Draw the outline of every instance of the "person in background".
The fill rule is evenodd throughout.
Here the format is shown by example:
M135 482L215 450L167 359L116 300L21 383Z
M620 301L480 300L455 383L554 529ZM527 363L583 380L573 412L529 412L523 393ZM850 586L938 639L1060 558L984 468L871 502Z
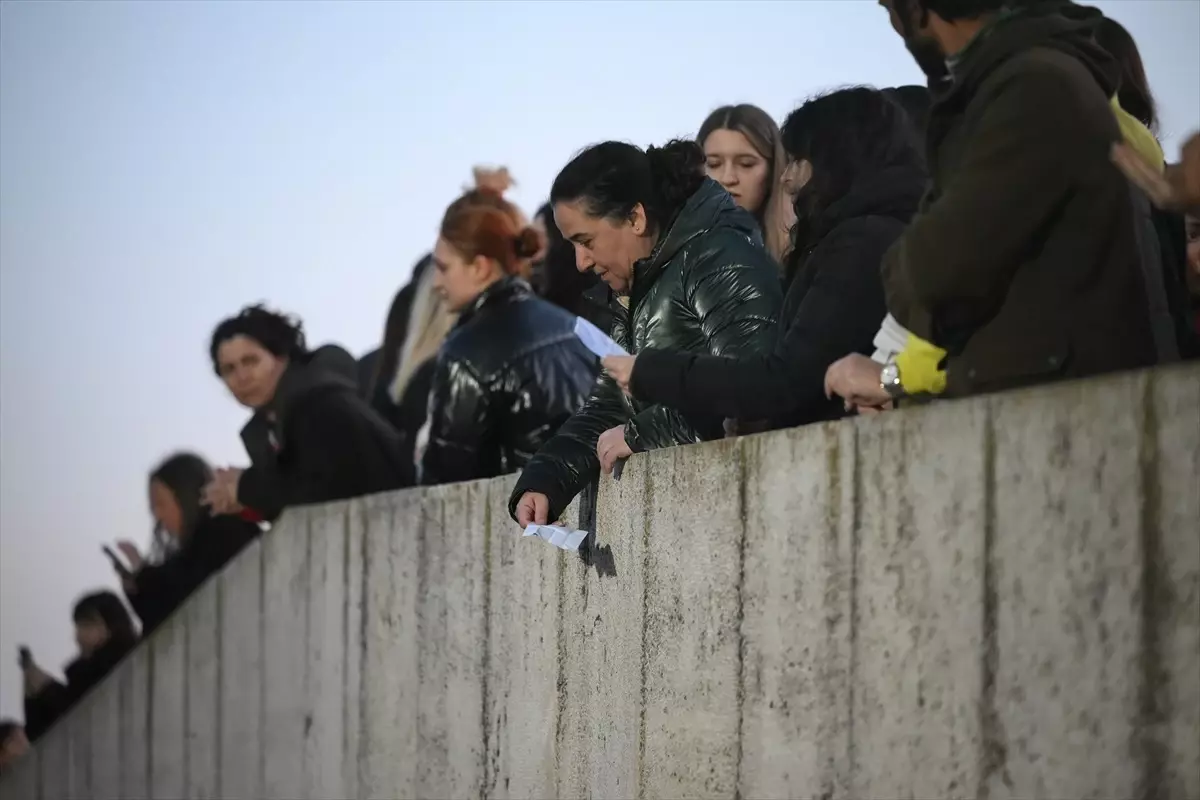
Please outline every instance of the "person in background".
M431 254L425 254L413 267L409 280L396 294L387 314L382 341L379 347L359 359L359 383L364 396L375 409L398 428L402 428L397 400L390 395L390 384L398 370L401 353L405 342L418 283L433 259Z
M574 333L575 317L536 296L521 275L541 246L541 238L532 227L518 227L521 220L514 208L495 192L474 189L452 203L443 217L434 253L434 288L459 319L438 353L429 400L429 433L420 466L421 483L428 485L480 479L510 473L522 467L585 400L598 372L596 360Z
M589 147L572 159L556 177L550 196L558 226L575 248L578 269L595 271L612 292L613 340L631 354L649 347L670 348L721 355L744 356L771 350L781 299L778 267L764 248L754 217L736 205L726 190L705 175L704 151L693 141L676 141L644 151L632 145L611 141ZM722 417L689 417L667 406L642 403L625 397L612 378L606 375L597 382L588 401L535 456L522 473L509 504L510 513L522 526L554 520L583 487L632 453L719 438L724 434Z
M878 265L915 213L927 178L906 112L878 90L862 87L838 90L810 100L790 114L783 127L783 141L790 163L786 181L795 193L796 227L792 238L796 245L788 266L789 281L780 321L781 336L772 354L732 358L651 347L634 356L605 358L604 369L639 400L661 403L691 413L717 414L742 420L767 420L772 429L843 417L843 403L828 400L823 390L827 367L847 352L872 353L872 340L887 309Z
M268 520L274 520L284 508L356 497L394 489L412 484L412 466L403 453L400 434L366 403L358 393L355 359L342 348L328 345L309 352L300 322L256 304L219 323L211 337L210 354L214 370L237 401L254 412L241 435L252 464L248 469L220 469L205 490L205 502L215 514L236 513L247 507Z
M723 106L711 112L700 127L697 140L704 150L707 174L723 186L732 196L737 204L751 213L759 224L768 252L782 265L788 245L788 232L793 221L787 196L781 191L780 184L786 163L779 129L773 118L759 107L748 104Z
M30 745L25 729L19 722L10 719L0 720L0 776L5 773L20 759L28 753Z
M1143 266L1142 228L1130 186L1108 161L1110 148L1123 137L1113 107L1121 67L1092 40L1098 12L1068 4L1030 3L1014 6L1004 0L883 0L895 28L922 65L942 60L952 78L932 108L928 131L933 180L920 211L884 260L883 271L889 311L910 338L893 362L882 365L857 352L834 363L827 376L827 389L858 408L879 408L911 393L962 396L1151 365L1159 361L1157 339Z
M1190 298L1190 311L1193 330L1200 338L1200 216L1188 216L1187 218L1187 256L1188 266L1187 281Z
M612 329L612 315L608 308L608 288L592 273L576 269L574 246L564 238L555 221L551 204L546 203L535 215L531 225L546 240L539 257L533 263L533 276L537 279L536 290L541 297L576 316L585 318L606 334Z
M145 563L136 546L128 540L117 543L129 566L128 570L118 569L127 598L141 621L143 638L155 629L212 575L220 570L261 532L256 524L237 516L211 513L202 503L203 490L214 478L213 472L207 463L194 453L179 453L166 459L151 473L148 483L149 503L156 527L178 543L172 554L160 564Z
M1103 16L1096 24L1095 39L1119 64L1121 73L1116 98L1118 106L1118 122L1122 127L1123 137L1137 142L1138 136L1150 135L1141 147L1147 159L1157 164L1161 172L1166 166L1157 137L1159 126L1157 107L1136 42L1126 29L1114 20ZM1148 215L1146 236L1156 238L1157 251L1154 255L1161 263L1164 294L1179 353L1183 358L1200 357L1200 340L1195 333L1189 288L1186 221L1181 213L1155 208L1147 204L1143 212Z
M918 149L923 152L926 130L933 99L929 90L925 86L911 85L882 89L883 94L896 103L905 111L909 118Z
M138 640L130 614L118 596L108 590L86 595L77 602L73 611L75 637L80 655L65 668L66 684L57 682L39 667L27 649L22 649L21 658L25 692L25 731L30 741L35 741L93 687L109 674L136 645Z

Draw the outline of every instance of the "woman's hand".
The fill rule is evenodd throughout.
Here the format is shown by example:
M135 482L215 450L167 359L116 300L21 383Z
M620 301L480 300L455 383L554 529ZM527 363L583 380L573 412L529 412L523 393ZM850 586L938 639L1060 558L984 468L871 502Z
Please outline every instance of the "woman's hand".
M1148 164L1129 144L1122 142L1113 146L1111 155L1114 162L1127 178L1145 192L1156 206L1170 211L1193 211L1200 208L1200 133L1195 133L1182 145L1180 163L1168 165L1164 171L1160 172L1157 165Z
M826 397L839 396L844 400L847 412L856 406L860 412L865 408L882 410L886 406L891 403L892 399L882 386L881 377L882 365L863 355L855 353L844 357L829 367L825 380Z
M516 507L516 516L518 524L524 529L532 524L541 525L547 525L549 504L548 497L542 493L532 492L526 492L520 499Z
M597 454L604 474L611 474L617 461L632 455L632 451L625 441L624 432L624 426L618 426L605 431L599 438L597 444Z
M631 381L636 360L636 356L608 356L602 359L602 365L604 369L618 384L624 393L629 394Z
M129 566L129 570L134 573L138 572L144 565L144 560L137 547L134 543L128 540L122 540L117 543L117 548L126 560Z
M238 501L238 484L244 470L236 468L224 468L215 470L214 479L204 489L202 496L202 502L211 508L213 514L231 514L240 512L244 508Z

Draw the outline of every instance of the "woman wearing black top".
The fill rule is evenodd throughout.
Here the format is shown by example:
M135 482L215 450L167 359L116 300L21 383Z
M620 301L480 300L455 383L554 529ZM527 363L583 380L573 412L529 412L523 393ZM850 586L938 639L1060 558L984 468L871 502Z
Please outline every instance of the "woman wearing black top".
M205 491L204 500L216 513L239 513L248 508L265 520L274 520L284 508L353 498L411 485L411 459L405 456L401 436L358 392L356 360L341 347L327 345L310 352L299 321L259 306L251 306L216 327L209 347L213 368L239 402L255 412L241 434L252 463L248 469L220 469Z
M28 650L22 648L21 659L25 688L25 731L29 741L35 741L93 687L101 681L135 646L138 640L131 617L119 598L109 590L86 595L78 601L73 611L76 640L80 655L65 668L66 684L57 682L37 666Z
M824 379L828 366L851 351L871 355L873 339L887 312L880 272L881 258L914 215L927 179L906 112L880 92L869 88L848 88L812 99L793 112L782 127L783 141L791 162L784 176L785 189L793 194L797 220L792 232L793 248L786 271L787 286L777 345L771 354L730 357L654 348L641 351L636 356L605 359L605 369L640 401L661 403L688 413L714 413L744 421L767 421L772 429L837 418L845 414L841 401L824 396Z
M161 564L143 564L140 554L132 543L124 541L118 545L132 566L132 571L122 575L126 596L143 623L143 637L157 627L213 574L217 572L261 532L256 524L237 516L212 514L201 502L203 488L213 479L213 472L206 462L195 454L181 453L168 458L154 470L149 479L149 499L156 526L176 543L171 555Z
M428 408L428 442L421 455L421 483L428 485L492 477L518 471L585 401L598 371L597 360L574 334L575 316L535 296L523 277L542 240L511 204L494 192L476 188L451 204L445 213L434 252L434 287L449 309L460 317L439 351L434 368Z

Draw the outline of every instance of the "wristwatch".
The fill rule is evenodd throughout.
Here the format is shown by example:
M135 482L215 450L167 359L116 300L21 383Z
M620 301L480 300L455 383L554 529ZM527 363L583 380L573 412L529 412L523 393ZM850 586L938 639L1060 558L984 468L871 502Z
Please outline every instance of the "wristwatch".
M880 374L881 388L892 400L896 400L905 397L905 393L901 381L900 371L898 365L893 362L889 362L883 366Z

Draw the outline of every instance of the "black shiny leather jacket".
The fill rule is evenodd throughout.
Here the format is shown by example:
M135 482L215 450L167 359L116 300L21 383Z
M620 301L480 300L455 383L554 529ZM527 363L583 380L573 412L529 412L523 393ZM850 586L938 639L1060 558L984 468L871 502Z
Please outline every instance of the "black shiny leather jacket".
M574 334L575 316L535 296L525 281L510 277L491 285L463 314L438 353L429 399L429 438L420 463L420 483L428 485L487 478L513 472L523 467L587 399L599 368L598 360Z
M728 356L769 353L774 343L782 296L779 268L764 248L757 224L715 181L706 179L677 215L650 255L635 264L628 307L614 299L610 304L614 317L612 337L632 354L649 347ZM595 449L601 432L624 424L626 444L635 452L720 438L724 435L722 417L686 415L660 404L644 404L625 395L606 374L599 379L588 401L526 467L510 500L510 514L523 494L530 491L546 494L550 502L550 518L555 520L574 496L598 476L599 464Z

